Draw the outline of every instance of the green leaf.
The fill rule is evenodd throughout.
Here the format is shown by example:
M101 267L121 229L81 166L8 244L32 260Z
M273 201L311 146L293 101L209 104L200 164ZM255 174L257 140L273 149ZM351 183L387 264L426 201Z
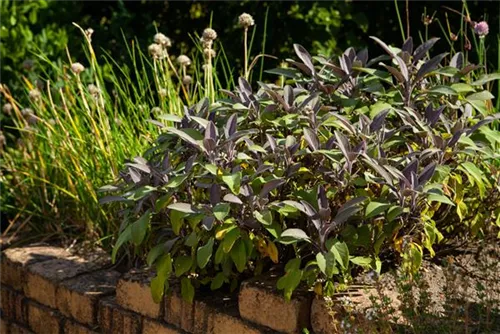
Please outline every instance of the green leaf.
M278 289L283 290L284 290L284 296L286 300L290 300L293 292L298 286L299 285L302 278L303 271L294 269L294 270L289 271L277 281L277 285Z
M169 215L170 219L170 221L173 230L176 235L179 235L181 229L184 223L184 218L186 214L180 211L175 210L171 210Z
M441 86L436 86L430 89L429 92L430 93L436 94L451 95L455 95L459 94L452 88L448 86L440 85Z
M265 226L269 226L272 225L273 219L272 214L269 210L265 209L264 208L263 213L261 213L258 211L254 211L253 214L256 219Z
M155 303L160 303L162 300L164 293L165 290L168 289L168 282L166 277L162 276L156 276L151 280L150 287L152 297Z
M491 74L486 74L482 75L479 79L471 83L471 85L477 86L481 86L487 83L488 82L495 80L500 80L500 73L489 73Z
M326 253L317 253L316 258L318 266L323 273L327 278L331 278L334 274L338 274L339 273L338 269L335 264L335 258L333 253L332 252L328 252Z
M246 264L247 260L246 255L246 251L244 243L240 238L235 244L231 251L230 255L237 269L240 273L244 271Z
M285 244L289 244L294 243L300 241L309 241L309 237L303 230L295 228L290 228L282 232L280 237L279 242Z
M365 218L370 218L378 215L382 213L392 205L389 204L380 202L376 202L372 201L373 202L368 203L365 213Z
M203 167L213 175L217 176L218 167L212 164L205 164Z
M116 256L118 251L124 243L130 241L132 238L131 229L131 225L128 225L119 236L116 243L113 248L112 253L112 261L114 264L116 260Z
M163 243L160 244L152 248L149 252L147 256L147 264L148 266L152 266L156 259L164 253L165 247Z
M474 92L475 90L472 86L464 83L456 83L451 85L451 88L455 90L456 92L461 93Z
M240 229L238 228L233 228L226 233L223 239L222 244L223 249L224 253L229 253L237 239L240 238Z
M199 240L196 231L192 231L187 238L184 243L185 245L189 247L193 247L197 246Z
M228 203L219 203L214 207L213 212L216 219L222 222L229 213L230 209L230 204Z
M163 120L179 123L182 122L182 118L176 115L172 114L161 114L163 115L158 115L157 118Z
M205 152L206 150L202 144L201 145L203 137L198 131L197 131L193 129L184 129L180 130L176 128L171 127L167 127L166 130L169 132L174 134L178 136L185 141L193 145L202 151Z
M187 302L192 303L194 298L195 292L194 286L192 284L190 279L186 277L183 277L181 281L181 294L184 300L189 301Z
M470 101L473 100L477 100L482 101L487 100L494 99L494 97L489 91L485 90L484 91L476 93L471 94L466 97L466 100Z
M175 259L174 266L175 270L175 274L178 278L179 277L185 273L191 268L193 263L192 258L191 256L179 256Z
M239 194L242 176L242 172L240 172L228 175L224 175L222 176L222 180L229 188L232 192L233 194L237 195Z
M350 260L353 263L357 265L365 267L369 267L373 261L372 258L368 257L356 256L358 257L351 257Z
M156 268L157 276L164 276L167 278L172 272L172 262L171 255L168 253L160 257L160 258L157 263Z
M150 223L151 219L151 210L147 210L137 221L132 224L131 225L131 236L133 243L137 246L139 246L142 242L143 241Z
M387 221L390 222L394 220L404 212L404 210L402 207L398 206L391 206L388 211L387 214Z
M219 272L213 279L211 283L210 287L211 291L219 289L223 284L225 280L226 282L226 277L223 272Z
M167 208L173 210L178 211L184 213L196 213L197 211L195 207L193 205L186 203L177 202L177 203L170 204Z
M344 242L340 242L336 241L330 249L330 252L332 252L336 259L343 269L347 269L349 264L349 250L346 243Z
M202 269L207 265L211 257L213 252L214 238L210 238L208 242L204 246L198 247L197 254L197 260L198 266Z
M173 178L169 180L169 181L165 186L165 187L170 188L176 188L180 186L188 177L190 175L186 174L184 175L180 175Z
M475 184L478 188L481 199L485 196L487 180L485 180L484 179L484 175L482 171L474 164L471 162L463 162L457 169L461 170L466 173L470 182L474 185Z
M446 204L453 206L455 206L455 204L447 197L443 195L434 193L431 193L428 197L428 201L431 202L438 202Z

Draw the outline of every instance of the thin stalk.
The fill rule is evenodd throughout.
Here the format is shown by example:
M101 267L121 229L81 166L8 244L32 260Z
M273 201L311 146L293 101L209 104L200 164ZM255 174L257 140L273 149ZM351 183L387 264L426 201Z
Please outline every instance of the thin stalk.
M405 37L403 25L398 5L397 0L394 0L394 2L396 10L398 21L403 42L405 41Z
M244 76L247 81L248 79L248 52L247 47L248 31L248 27L245 27L244 30Z

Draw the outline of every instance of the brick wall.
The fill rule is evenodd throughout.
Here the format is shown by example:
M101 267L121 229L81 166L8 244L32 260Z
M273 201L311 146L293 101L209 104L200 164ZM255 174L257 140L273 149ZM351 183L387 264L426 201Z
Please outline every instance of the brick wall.
M325 310L323 302L307 292L299 292L291 302L286 302L275 289L276 276L261 277L243 282L239 292L230 295L219 292L200 292L192 304L181 299L179 287L173 284L171 291L160 304L153 303L148 284L154 273L147 269L136 269L123 274L109 268L109 259L88 259L73 255L61 248L49 246L28 246L21 248L11 248L3 251L1 261L1 310L0 333L36 333L59 334L69 333L84 334L99 333L148 334L205 333L224 334L301 333L305 327L318 334L334 333L330 317Z

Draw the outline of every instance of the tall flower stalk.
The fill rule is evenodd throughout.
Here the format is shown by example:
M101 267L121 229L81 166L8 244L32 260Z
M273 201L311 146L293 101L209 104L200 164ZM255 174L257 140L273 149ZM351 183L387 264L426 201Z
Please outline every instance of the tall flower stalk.
M248 80L249 73L248 66L248 33L249 27L254 25L255 23L253 18L250 14L244 13L239 16L239 23L244 29L244 77Z

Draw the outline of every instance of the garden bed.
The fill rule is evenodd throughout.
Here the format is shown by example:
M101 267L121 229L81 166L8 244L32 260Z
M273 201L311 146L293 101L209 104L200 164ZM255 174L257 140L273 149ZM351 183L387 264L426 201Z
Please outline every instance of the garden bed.
M347 327L376 328L384 317L402 331L408 330L408 322L413 320L403 311L409 302L406 293L401 294L400 283L391 275L383 275L376 282L367 276L358 277L358 284L326 301L307 291L298 291L289 303L275 289L276 276L272 273L242 282L239 292L232 293L216 292L208 293L198 292L193 304L182 300L178 286L173 281L171 292L158 304L153 301L150 290L150 281L154 275L150 269L133 269L124 273L111 268L105 256L79 256L62 248L44 245L32 245L20 248L8 248L2 252L1 333L47 333L299 333L306 329L315 333L344 333ZM498 279L494 278L499 269L498 246L489 246L480 253L464 252L453 257L453 265L444 267L428 262L424 262L422 279L413 286L420 289L415 300L423 300L424 293L429 293L427 319L444 329L454 325L457 333L467 326L484 332L500 328L498 305L500 298ZM485 297L477 294L479 283L487 289ZM468 325L458 316L461 311L469 314ZM487 313L473 313L488 305ZM476 263L485 263L491 265L481 267ZM450 311L455 311L455 318L450 317ZM453 296L456 304L448 304ZM392 308L392 314L382 313ZM479 254L484 261L476 261ZM418 318L422 327L424 318ZM389 303L382 306L385 298Z

